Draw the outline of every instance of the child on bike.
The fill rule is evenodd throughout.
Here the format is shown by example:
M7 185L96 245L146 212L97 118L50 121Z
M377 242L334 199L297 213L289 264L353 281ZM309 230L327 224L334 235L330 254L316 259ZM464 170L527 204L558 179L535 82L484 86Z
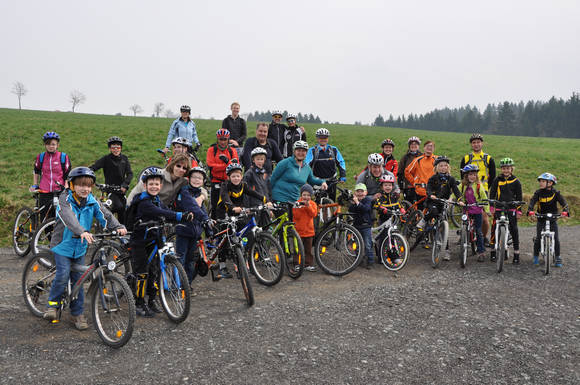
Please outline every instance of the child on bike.
M366 255L361 264L361 265L369 270L374 262L374 252L371 228L374 221L372 202L372 198L367 195L367 189L366 185L362 183L355 184L355 193L352 199L352 203L349 207L349 212L354 213L353 218L353 225L362 235L365 246Z
M300 190L300 198L298 202L302 202L302 206L293 209L293 221L294 219L296 229L303 243L305 254L305 270L312 272L316 271L312 251L314 235L315 235L314 223L313 221L318 212L317 204L311 199L314 191L311 185L305 183Z
M61 191L64 187L69 173L71 169L71 163L67 154L58 151L60 141L60 137L56 132L48 131L43 136L43 140L46 151L37 155L34 163L33 184L29 190L32 192L39 190L39 205L44 208L40 212L40 218L45 218L47 214L47 210L51 206L53 198L53 192Z
M51 238L50 247L55 259L56 273L50 290L47 310L43 317L50 320L57 320L61 300L69 280L76 282L82 276L82 272L73 271L73 265L84 265L84 257L86 253L88 244L93 243L94 239L90 233L94 218L109 230L117 230L120 235L126 234L126 230L104 206L90 193L96 179L94 172L87 167L78 167L71 170L68 177L69 187L60 197L56 215L57 220ZM75 326L79 331L88 328L87 322L83 314L84 296L82 288L77 298L70 303L70 307Z
M221 183L227 180L226 168L230 162L238 163L238 155L236 149L229 145L230 132L223 128L216 131L217 143L208 148L206 156L206 162L209 168L212 186L211 189L211 215L213 219L217 218L216 215L217 214L216 210L220 194Z
M461 184L461 201L467 204L481 203L488 199L485 189L478 177L479 167L475 164L467 164L462 170L463 176ZM475 230L477 237L477 246L478 262L484 262L485 256L484 238L482 229L483 219L483 215L488 215L489 211L489 207L485 205L485 211L483 207L472 206L467 209L467 214L474 219Z
M110 153L97 160L90 168L95 172L102 168L106 184L120 187L120 192L114 192L110 194L111 203L111 211L117 214L120 223L125 223L124 217L125 213L126 201L125 194L130 184L133 177L133 173L128 159L125 155L121 153L123 144L122 139L117 136L108 138L107 143Z
M163 184L163 171L156 167L150 167L142 173L141 180L144 186L144 191L134 197L129 208L134 214L135 226L131 235L130 242L133 272L136 277L136 286L135 290L136 302L136 315L150 317L162 312L161 308L155 299L156 291L153 280L148 278L148 258L153 249L156 236L155 232L147 232L145 227L138 225L139 221L159 220L161 218L174 221L193 220L194 214L190 212L177 212L167 209L158 196ZM145 303L145 293L148 297L149 302Z
M507 202L523 200L522 187L518 178L513 175L514 165L514 161L510 158L504 158L500 160L501 174L494 179L490 184L489 197L491 199ZM521 207L518 207L513 210L508 210L507 215L509 222L509 231L512 237L514 253L513 264L519 264L519 233L517 221L522 216ZM492 224L490 246L492 248L491 255L491 261L496 261L496 253L494 248L495 242L495 236L496 220L499 219L500 212L495 213L493 206L491 209L494 214L494 220Z
M398 200L400 194L395 192L394 189L395 180L394 176L389 174L385 174L380 177L379 180L381 190L381 194L379 198L373 201L373 208L378 211L379 217L379 223L381 224L388 220L392 216L387 211L392 210L400 209L401 206Z
M528 215L533 217L535 216L534 207L538 203L537 213L542 214L549 214L547 213L557 214L557 204L561 204L562 210L561 215L567 217L569 209L567 202L561 193L553 187L557 182L557 178L552 173L544 173L537 177L540 189L536 190L528 206ZM539 256L541 237L541 233L544 229L545 223L547 219L538 219L536 230L536 236L534 244L533 257L534 266L539 264ZM550 229L554 232L555 264L556 267L562 267L562 260L560 254L560 245L558 233L557 219L550 219Z
M251 156L252 166L244 173L243 181L247 184L249 188L265 196L270 200L271 194L270 177L271 175L265 170L264 165L266 160L267 152L263 147L256 147L251 152ZM267 213L261 213L257 219L260 225L267 223L268 218ZM253 197L249 197L251 206L256 206L262 203L261 201Z

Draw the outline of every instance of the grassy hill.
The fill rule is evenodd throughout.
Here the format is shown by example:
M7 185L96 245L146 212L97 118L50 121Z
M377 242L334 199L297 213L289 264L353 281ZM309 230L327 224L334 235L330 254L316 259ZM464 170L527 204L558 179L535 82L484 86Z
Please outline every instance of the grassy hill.
M10 235L14 214L21 205L34 205L27 188L32 184L32 166L35 155L44 150L41 138L43 133L50 130L58 132L62 138L60 149L69 155L74 166L89 165L107 152L106 139L114 134L124 139L124 152L129 158L135 173L149 165L162 165L162 160L154 149L163 147L172 119L162 118L117 116L5 109L0 109L0 131L3 139L0 143L0 219L3 224L0 228L0 245L10 244ZM580 150L580 139L539 138L485 135L485 150L497 160L508 155L516 161L516 174L522 182L525 195L532 193L537 187L536 176L546 171L554 173L559 179L558 187L575 208L580 207L580 186L578 182L580 174L576 159ZM353 177L365 166L368 153L380 151L380 142L389 136L397 144L395 154L398 160L406 150L406 139L414 134L424 140L434 140L436 144L436 155L448 155L452 160L452 173L457 176L460 159L469 149L468 134L379 127L344 125L328 125L331 135L330 143L338 146L346 161L349 187L353 185ZM196 120L198 134L205 151L210 144L215 142L215 132L221 125L221 121L207 120ZM321 125L305 124L310 145L315 143L314 131ZM249 123L249 136L254 136L255 123ZM98 173L98 182L104 182L102 174ZM571 219L568 223L578 223Z

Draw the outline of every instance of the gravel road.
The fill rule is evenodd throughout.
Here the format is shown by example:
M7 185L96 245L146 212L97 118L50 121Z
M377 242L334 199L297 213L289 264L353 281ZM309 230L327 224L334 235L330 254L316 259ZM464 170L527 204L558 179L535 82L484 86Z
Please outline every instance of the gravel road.
M24 261L4 250L0 257L0 384L132 384L136 383L255 384L550 384L580 384L580 227L560 227L565 268L554 269L548 277L530 263L532 228L519 229L524 246L521 266L507 265L499 275L490 262L478 263L471 257L466 269L461 269L456 256L436 270L430 268L430 255L424 250L415 251L404 270L394 275L379 265L370 270L359 269L343 278L308 272L296 282L286 278L274 288L263 287L253 280L257 305L246 308L239 280L212 282L209 277L194 280L195 293L190 316L183 324L175 326L163 314L151 319L138 319L132 340L120 350L113 350L102 344L92 326L86 332L75 331L67 315L64 322L54 325L30 315L22 300L20 281Z

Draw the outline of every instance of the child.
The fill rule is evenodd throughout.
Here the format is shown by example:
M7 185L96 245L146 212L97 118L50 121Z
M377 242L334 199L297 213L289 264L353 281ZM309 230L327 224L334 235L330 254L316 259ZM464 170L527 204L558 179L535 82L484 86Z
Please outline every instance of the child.
M191 154L192 148L191 143L185 138L181 137L177 137L172 141L173 151L172 150L173 156L180 154L186 155L191 161L191 167L197 167L198 165L197 161L193 157ZM167 163L169 163L172 158L168 158Z
M76 282L83 274L72 269L73 265L84 265L84 259L87 249L87 244L93 243L94 239L89 232L94 219L98 220L102 226L110 230L117 230L120 235L126 235L126 230L102 204L90 193L96 179L94 172L85 166L72 169L69 175L69 188L60 196L56 216L57 220L52 234L50 247L55 259L56 267L56 273L50 291L47 310L43 317L50 320L57 320L57 309L60 305L61 299L69 280ZM87 329L88 325L83 313L84 296L82 288L77 298L71 302L70 307L75 326L79 330Z
M40 189L39 200L39 206L44 207L40 214L41 220L47 216L47 211L52 203L53 197L53 192L62 191L71 168L70 160L67 154L58 151L60 141L60 137L56 132L48 131L43 136L43 140L46 151L37 155L34 165L33 184L29 189L32 193Z
M393 152L395 145L394 141L388 138L383 141L381 145L382 147L382 151L381 155L383 156L384 160L384 166L386 170L392 172L396 177L398 174L398 164L397 160L393 157Z
M221 183L227 180L226 168L230 162L238 163L238 155L236 149L229 145L230 132L227 130L222 128L217 130L216 135L217 139L217 143L209 147L206 156L206 162L210 170L210 174L212 186L211 191L211 215L213 219L216 219L217 212L216 210L220 194Z
M261 147L256 147L251 152L251 156L252 166L245 172L243 180L248 186L249 188L258 193L265 196L270 200L271 195L270 180L270 174L265 170L264 166L266 159L267 151ZM266 212L259 214L257 219L259 224L261 226L267 223L269 218ZM262 203L262 202L255 198L249 197L250 206L256 206Z
M398 193L394 192L395 177L389 174L384 174L379 179L381 194L379 198L373 201L373 208L376 209L379 214L379 223L381 224L387 221L392 216L389 212L389 210L401 209L404 214L404 210L398 201L399 197ZM383 236L376 240L379 248L382 243L384 238ZM401 258L397 258L393 261L396 266L402 262ZM380 258L377 258L377 263L381 263Z
M148 258L152 250L152 240L157 236L152 232L146 232L146 228L136 225L131 235L130 241L133 271L137 278L136 291L136 314L140 316L151 317L163 311L155 300L156 290L153 280L148 280ZM195 215L190 212L175 212L166 208L158 196L163 184L163 171L156 167L150 167L142 173L141 180L144 186L144 191L134 196L129 209L135 213L135 221L144 221L157 220L161 217L176 221L187 220L191 221ZM145 303L145 294L148 294L148 303Z
M500 160L501 174L493 180L490 186L490 191L489 195L490 199L499 200L504 202L519 201L523 201L522 187L518 178L513 175L514 165L514 161L510 158L505 158ZM521 207L517 207L517 209L508 211L509 229L512 238L514 251L513 264L519 264L519 233L517 220L522 216ZM491 239L490 246L492 247L491 256L492 261L496 260L494 245L495 241L495 219L499 219L499 213L496 212L491 231ZM493 207L490 209L493 211Z
M562 206L562 216L568 216L568 206L566 201L559 191L552 187L557 183L557 179L553 174L547 173L543 173L538 178L540 188L536 191L530 201L528 208L528 215L535 217L533 209L537 202L538 205L537 213L544 214L550 213L557 214L557 202ZM546 219L538 219L536 236L534 244L533 264L539 265L539 256L541 237L541 233L544 228ZM550 219L550 228L555 234L555 267L562 267L562 260L560 254L560 245L558 233L557 219Z
M366 185L362 183L355 184L355 195L352 200L353 204L350 204L349 211L354 213L353 220L353 225L361 233L365 245L366 259L364 257L361 265L369 270L374 262L374 252L371 228L374 221L372 205L372 199L367 196L367 189Z
M315 233L313 219L317 216L318 210L316 203L310 199L314 193L312 186L305 184L300 188L300 197L299 201L304 205L298 208L293 208L293 217L296 229L303 243L305 252L305 270L312 272L316 272L312 251L312 246Z
M107 143L110 153L96 161L90 168L94 171L96 171L102 168L105 179L105 183L109 185L120 186L121 190L120 193L114 192L110 194L111 203L111 212L116 213L120 223L125 224L125 213L126 201L125 194L130 184L133 177L133 173L128 159L125 155L121 153L123 143L121 138L114 136L108 139Z
M461 184L462 201L466 204L480 203L488 198L484 187L478 177L479 167L475 164L468 164L462 169L463 177ZM473 206L467 209L468 215L474 219L475 228L477 237L477 244L478 262L483 262L485 258L484 255L485 250L484 245L484 238L482 229L483 219L483 215L488 215L489 211L489 207L485 205L485 213L483 207Z

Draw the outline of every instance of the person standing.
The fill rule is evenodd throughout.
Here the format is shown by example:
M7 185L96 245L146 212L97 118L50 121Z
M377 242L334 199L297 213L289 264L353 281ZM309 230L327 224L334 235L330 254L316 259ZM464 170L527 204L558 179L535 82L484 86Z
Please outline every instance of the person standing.
M281 123L283 117L282 113L278 110L274 110L272 113L272 121L268 128L268 138L273 139L276 143L276 144L281 154L283 151L283 144L284 134L288 127Z
M299 140L307 141L305 132L304 127L297 126L297 122L296 115L288 112L287 119L288 127L284 130L282 138L282 143L280 148L283 158L289 157L293 155L293 143Z
M268 124L261 122L257 124L256 131L256 136L247 139L242 152L241 161L246 171L250 169L252 165L252 161L251 156L252 152L255 148L260 147L266 150L266 160L263 167L266 173L271 174L273 168L272 161L279 162L283 159L282 155L276 143L273 139L268 138Z
M421 141L417 136L413 136L408 139L408 152L403 156L399 162L397 177L397 181L400 188L404 195L404 199L412 203L413 203L417 200L414 187L409 183L405 177L405 169L414 159L422 154L419 149Z
M197 146L201 146L197 135L195 123L190 118L191 109L188 105L184 105L180 107L181 117L175 120L172 124L169 130L163 152L166 154L175 138L182 137L186 139L191 143L195 143Z
M416 199L419 200L427 196L427 192L426 190L428 181L435 173L434 169L437 156L433 154L435 147L434 141L427 141L424 145L424 154L417 157L409 164L405 170L405 177L409 185L415 189ZM425 205L426 201L422 204Z
M231 115L227 116L222 122L222 127L230 131L230 138L229 142L230 146L235 147L238 152L239 156L241 156L241 150L243 146L247 136L247 128L246 121L239 116L240 108L240 104L237 102L233 102L231 105Z

